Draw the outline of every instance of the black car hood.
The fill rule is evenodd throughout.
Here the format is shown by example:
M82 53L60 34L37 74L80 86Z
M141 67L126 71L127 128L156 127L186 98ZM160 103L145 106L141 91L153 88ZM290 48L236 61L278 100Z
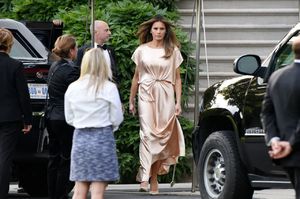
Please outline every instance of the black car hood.
M233 78L228 80L224 80L217 83L208 88L205 92L203 98L203 110L214 109L226 109L232 113L230 114L233 114L242 108L243 106L245 94L249 85L250 80L254 77L252 76L241 76L239 77Z

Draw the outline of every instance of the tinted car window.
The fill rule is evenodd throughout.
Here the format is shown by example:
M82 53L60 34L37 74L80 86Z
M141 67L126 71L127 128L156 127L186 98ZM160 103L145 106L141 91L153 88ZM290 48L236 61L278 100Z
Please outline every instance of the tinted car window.
M283 67L292 63L293 63L295 57L293 52L292 49L292 43L295 37L299 35L296 35L293 37L283 46L282 47L279 53L279 54L276 55L275 60L275 65L274 70L277 70Z
M10 55L11 56L15 58L31 58L33 57L23 46L18 40L14 39L14 44L11 50Z
M16 59L23 60L23 59L28 60L33 59L42 58L42 57L39 53L32 45L30 42L35 42L33 41L28 41L18 30L10 29L14 37L14 43L11 50L10 55L12 57Z

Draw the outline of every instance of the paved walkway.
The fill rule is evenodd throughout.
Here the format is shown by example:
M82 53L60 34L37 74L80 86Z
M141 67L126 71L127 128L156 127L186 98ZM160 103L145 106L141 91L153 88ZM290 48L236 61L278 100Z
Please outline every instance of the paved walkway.
M159 184L159 189L161 198L200 198L200 193L197 189L195 192L191 192L191 187L192 189L191 183L177 183L172 187L168 184ZM138 198L136 199L143 198L148 198L145 194L138 192L139 184L110 184L107 189L106 195L111 197L107 198L119 198L121 195L123 199L131 198L129 199ZM267 189L263 190L255 191L254 194L253 199L294 199L295 195L294 190L290 189ZM15 197L14 195L18 195L17 193L18 187L15 183L10 186L10 192L13 198L27 198L25 193L25 197L19 196Z

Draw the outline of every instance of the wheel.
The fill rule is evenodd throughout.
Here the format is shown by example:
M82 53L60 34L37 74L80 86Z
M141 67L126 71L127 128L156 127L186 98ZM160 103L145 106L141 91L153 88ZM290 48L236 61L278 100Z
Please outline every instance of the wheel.
M253 195L253 189L250 184L246 171L240 160L236 143L234 137L233 132L227 131L213 132L206 140L201 151L200 156L198 163L199 181L200 195L201 193L202 198L209 199L251 199Z
M35 197L41 197L46 196L48 195L47 186L47 162L38 162L40 163L32 162L34 163L29 163L21 164L19 167L19 182L20 186L24 188L25 192L27 192L30 196Z

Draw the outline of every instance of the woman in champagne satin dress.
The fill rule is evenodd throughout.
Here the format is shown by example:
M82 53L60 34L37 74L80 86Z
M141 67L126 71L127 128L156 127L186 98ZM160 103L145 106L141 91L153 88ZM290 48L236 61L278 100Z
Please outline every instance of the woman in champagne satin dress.
M148 191L148 183L150 178L150 194L158 194L158 186L157 175L168 174L170 165L176 164L179 156L185 156L185 147L183 133L179 122L177 116L181 114L181 86L180 69L179 67L183 60L179 48L179 43L172 29L172 25L161 16L157 16L140 25L138 33L140 44L132 56L132 59L136 65L135 73L132 82L130 94L129 111L135 115L135 97L138 91L138 110L140 125L140 167L136 178L140 183L140 191Z

